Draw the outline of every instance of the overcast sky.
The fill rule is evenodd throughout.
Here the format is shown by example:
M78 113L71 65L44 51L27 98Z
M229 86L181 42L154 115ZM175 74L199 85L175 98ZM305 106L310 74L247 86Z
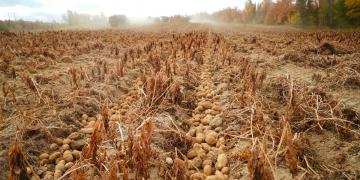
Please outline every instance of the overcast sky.
M7 13L16 13L16 19L21 19L33 21L38 20L47 21L51 20L61 21L62 19L61 15L66 13L67 9L77 11L78 13L99 14L103 11L107 17L115 14L124 14L129 17L146 17L150 16L154 17L165 16L169 16L177 14L184 15L190 15L205 11L209 13L228 7L234 7L236 6L242 9L246 0L179 0L177 1L163 0L86 0L12 0L0 0L0 20L4 20L9 18ZM251 0L254 2L259 2L262 0ZM14 19L13 15L11 15L10 19Z

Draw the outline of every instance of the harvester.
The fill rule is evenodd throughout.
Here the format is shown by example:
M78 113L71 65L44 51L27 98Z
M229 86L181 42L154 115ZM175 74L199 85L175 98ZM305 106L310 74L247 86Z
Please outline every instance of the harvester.
M125 15L114 15L109 17L109 22L112 28L113 27L118 27L125 26L127 23L127 19Z

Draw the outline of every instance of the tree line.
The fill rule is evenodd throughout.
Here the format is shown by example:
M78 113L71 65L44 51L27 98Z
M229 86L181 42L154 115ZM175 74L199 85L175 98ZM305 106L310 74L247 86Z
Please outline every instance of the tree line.
M266 24L271 25L284 25L282 24L297 25L303 27L335 28L358 28L360 25L360 0L275 0L277 1L269 0L264 0L258 4L254 3L250 0L246 1L244 9L232 8L228 8L215 12L210 15L211 19L223 22L234 23Z

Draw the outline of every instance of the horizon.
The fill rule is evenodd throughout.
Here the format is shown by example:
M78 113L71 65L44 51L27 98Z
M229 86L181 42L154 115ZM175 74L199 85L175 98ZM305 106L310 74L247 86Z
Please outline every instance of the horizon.
M3 12L0 16L0 20L8 20L10 14L10 20L17 20L21 19L25 21L37 21L50 22L54 21L59 22L63 21L62 16L68 10L76 11L78 13L94 15L99 15L102 11L106 17L117 14L123 14L131 18L140 18L155 17L181 15L194 15L198 13L205 12L209 14L229 7L233 8L236 7L240 9L244 8L246 0L235 1L233 0L225 0L220 3L213 2L209 2L202 0L194 2L187 0L175 3L163 0L155 0L151 1L137 0L129 2L127 1L119 1L115 3L109 0L99 1L92 0L88 1L84 0L75 1L65 0L61 1L31 0L14 0L10 1L6 0L0 0L0 11ZM262 0L252 0L252 2L258 4Z

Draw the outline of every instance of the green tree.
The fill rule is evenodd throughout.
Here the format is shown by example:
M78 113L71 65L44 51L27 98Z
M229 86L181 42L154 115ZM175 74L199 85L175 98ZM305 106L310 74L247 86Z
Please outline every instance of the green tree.
M346 10L345 1L347 0L337 0L335 3L335 17L334 17L337 21L338 19L338 28L346 27L348 23L348 18L346 14Z
M21 26L24 31L26 27L26 24L24 20L20 19L21 20L18 20L19 25Z

